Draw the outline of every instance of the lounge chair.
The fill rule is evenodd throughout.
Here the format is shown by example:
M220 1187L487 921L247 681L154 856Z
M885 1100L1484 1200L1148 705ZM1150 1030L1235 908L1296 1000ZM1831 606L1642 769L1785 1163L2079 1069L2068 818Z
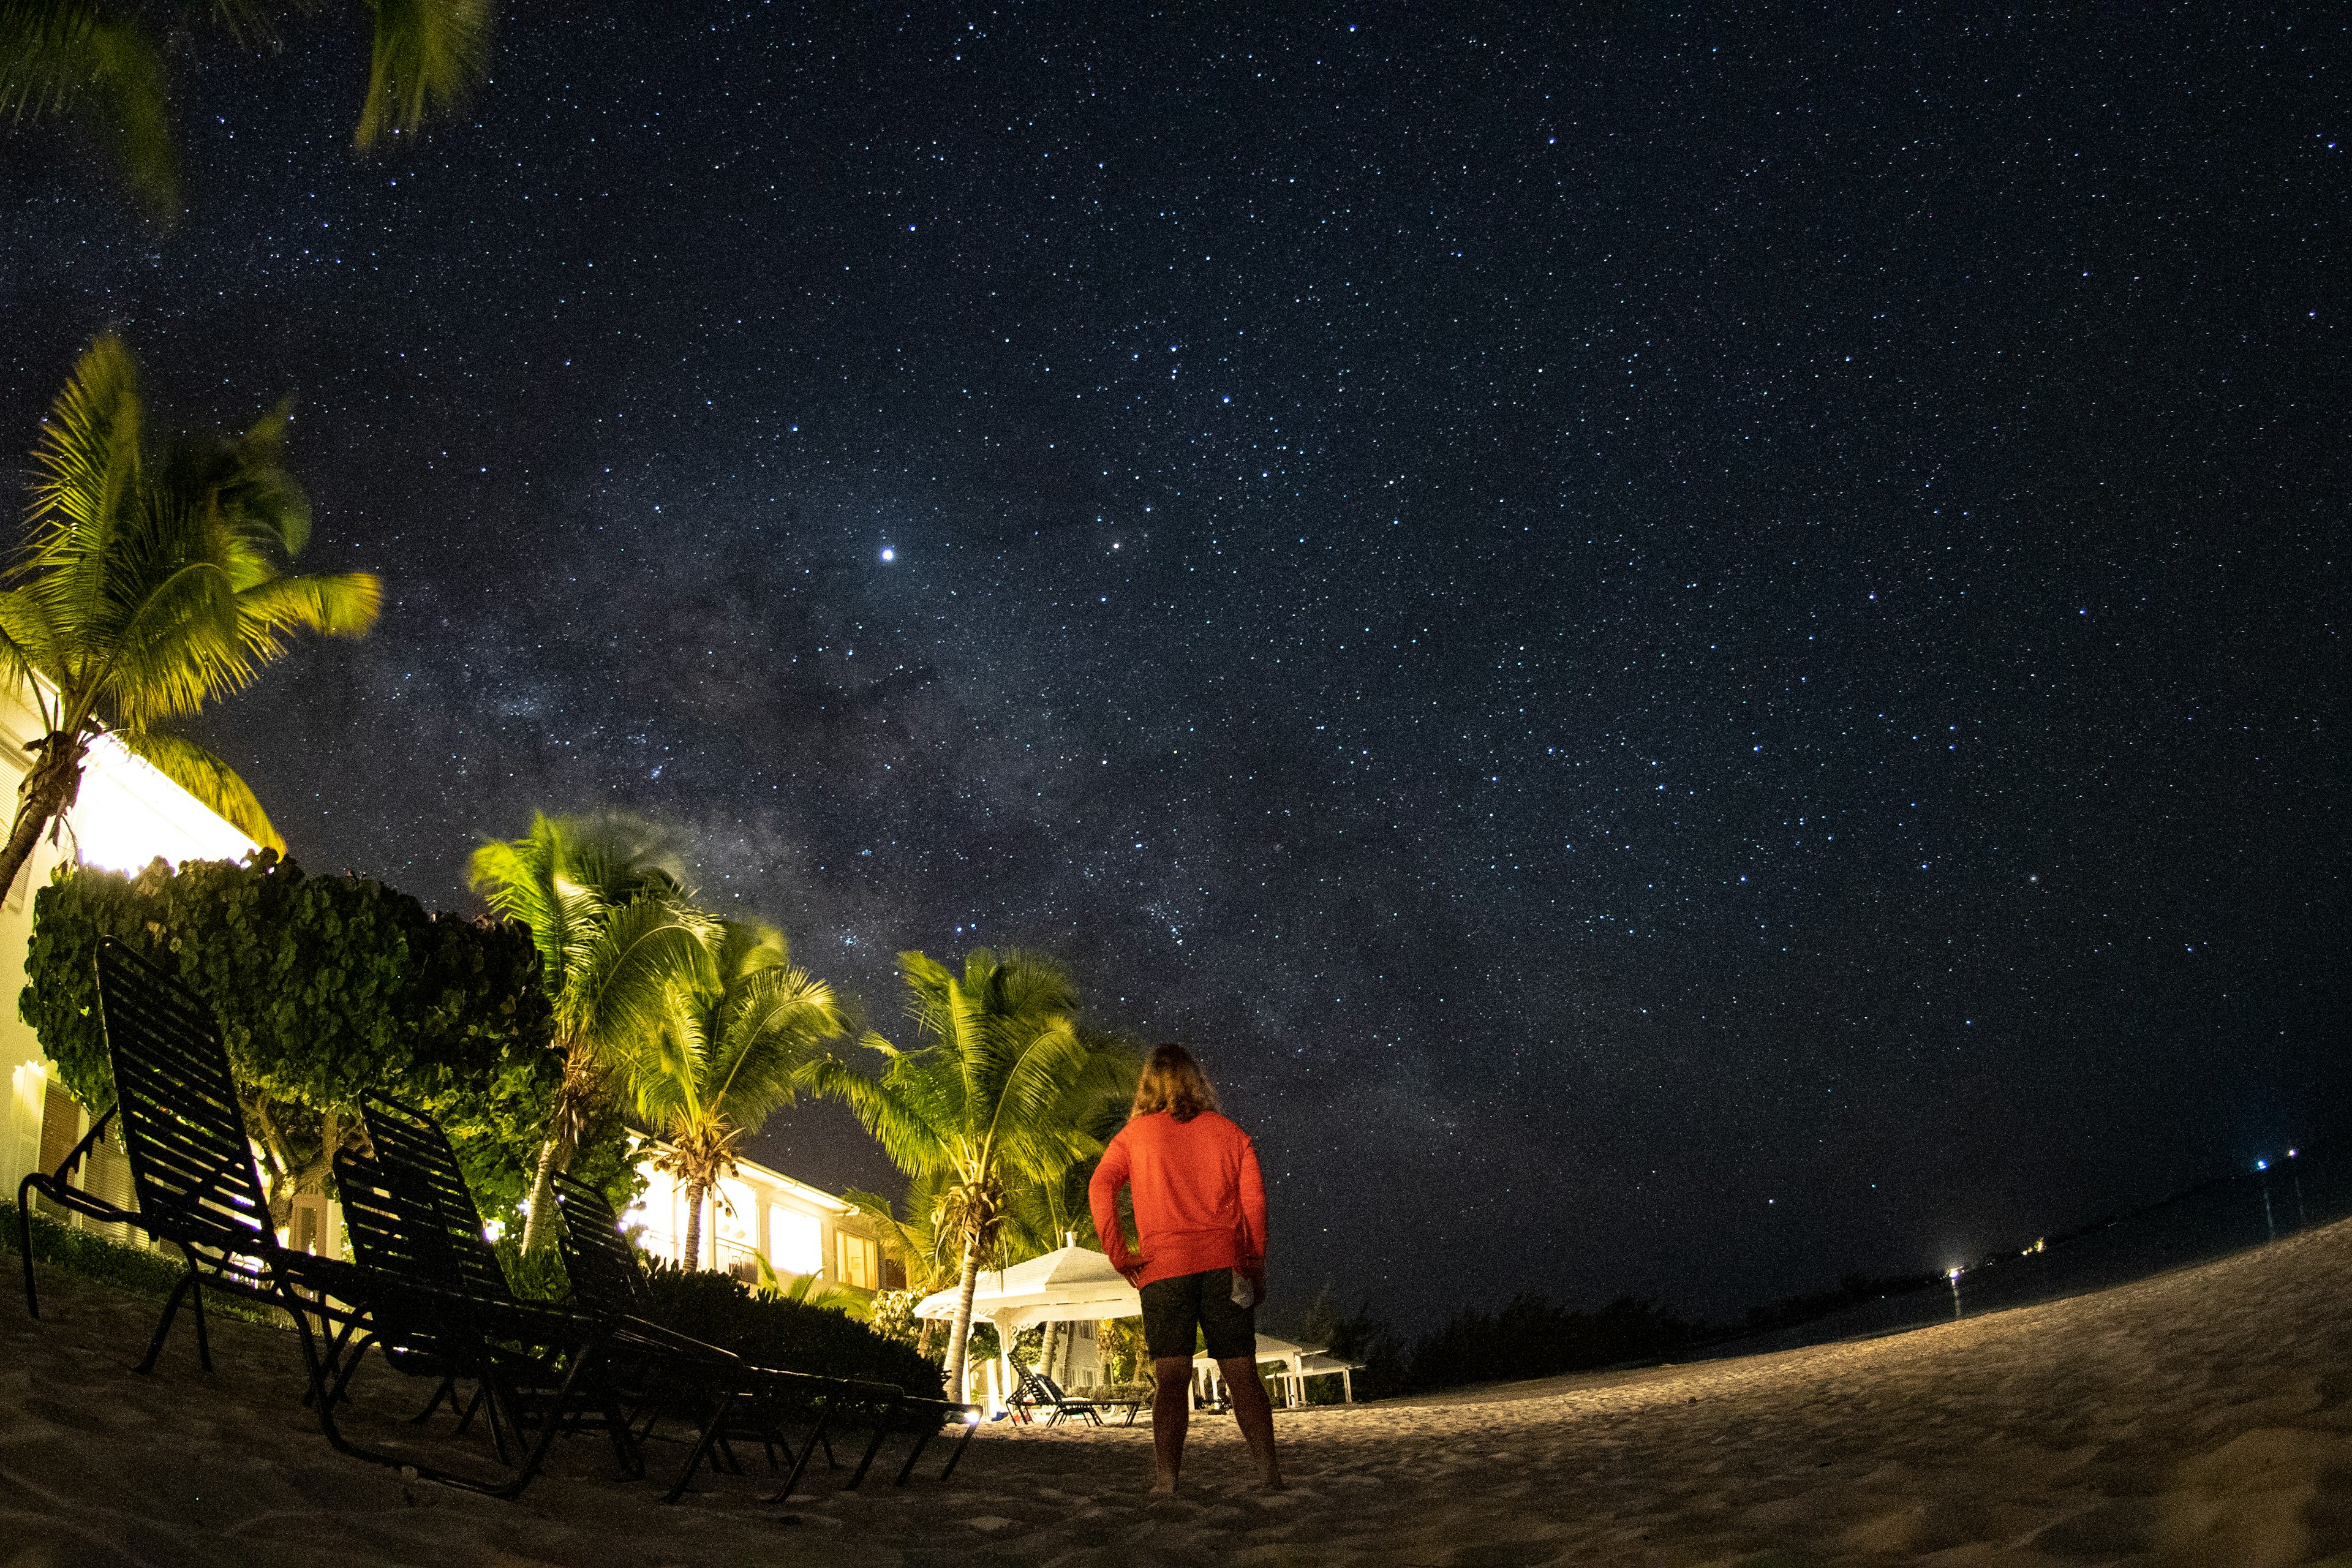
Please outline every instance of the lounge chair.
M444 1396L457 1412L457 1385L469 1381L477 1391L457 1423L462 1435L478 1411L486 1412L498 1457L515 1472L499 1486L434 1471L434 1479L511 1498L536 1477L557 1435L592 1425L606 1431L623 1474L635 1479L644 1470L629 1430L614 1367L632 1348L611 1323L513 1298L459 1180L454 1200L426 1164L410 1158L408 1130L372 1102L362 1103L375 1154L338 1152L334 1165L348 1235L368 1277L397 1282L399 1294L372 1306L372 1338L394 1371L439 1379L434 1399L415 1420L425 1421Z
M732 1374L741 1380L748 1404L730 1418L752 1426L771 1450L779 1443L793 1459L782 1489L768 1500L781 1502L793 1494L814 1449L822 1446L832 1459L827 1430L835 1413L862 1409L874 1420L874 1432L845 1489L854 1489L863 1481L884 1440L894 1431L908 1430L916 1439L893 1484L904 1485L931 1436L951 1418L964 1425L964 1434L940 1477L950 1476L977 1422L977 1407L908 1394L891 1384L849 1383L761 1367L734 1358ZM553 1185L563 1222L560 1237L575 1300L585 1309L642 1321L647 1310L646 1282L637 1258L620 1231L620 1221L601 1192L567 1175L559 1175ZM774 1415L795 1406L814 1409L818 1422L793 1456L792 1444L782 1441L774 1427ZM714 1457L728 1452L723 1428L704 1437Z
M339 1429L334 1410L364 1351L388 1321L430 1321L443 1304L370 1270L282 1247L276 1238L226 1057L211 1010L170 975L114 938L106 938L96 955L100 1014L119 1099L58 1171L28 1177L23 1184L93 1218L130 1224L180 1250L188 1268L169 1298L139 1371L152 1372L181 1306L187 1305L195 1318L200 1363L212 1369L203 1302L208 1289L285 1310L298 1331L312 1405L330 1444L351 1457L494 1490L460 1478L443 1478L408 1456L373 1452L350 1442ZM120 1210L72 1185L74 1170L94 1139L110 1122L119 1123L131 1166L136 1209ZM28 1307L38 1311L28 1254L26 1269Z
M1099 1412L1123 1411L1126 1416L1120 1425L1130 1426L1134 1425L1138 1413L1151 1403L1148 1396L1106 1396L1096 1394L1076 1395L1093 1406L1099 1419ZM1073 1397L1063 1393L1055 1380L1039 1373L1036 1380L1047 1393L1067 1400Z
M1016 1367L1020 1387L1015 1403L1027 1410L1048 1409L1053 1412L1046 1424L1052 1426L1070 1417L1083 1418L1097 1426L1103 1425L1102 1411L1125 1409L1127 1417L1124 1424L1132 1426L1136 1413L1144 1401L1123 1399L1102 1401L1073 1396L1063 1391L1054 1380L1030 1367Z

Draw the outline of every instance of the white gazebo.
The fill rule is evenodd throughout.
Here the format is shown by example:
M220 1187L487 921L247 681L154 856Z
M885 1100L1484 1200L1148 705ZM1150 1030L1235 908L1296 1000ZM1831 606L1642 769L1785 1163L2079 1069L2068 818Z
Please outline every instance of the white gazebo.
M1336 1373L1342 1376L1346 1400L1352 1404L1352 1373L1360 1363L1342 1363L1325 1354L1323 1347L1302 1346L1265 1333L1256 1334L1255 1362L1261 1366L1277 1363L1282 1370L1276 1375L1283 1386L1286 1408L1305 1404L1304 1384L1307 1378ZM1218 1373L1216 1361L1204 1352L1194 1357L1195 1375L1206 1381L1213 1380Z
M1008 1399L1016 1385L1009 1353L1012 1336L1021 1329L1049 1322L1085 1321L1138 1316L1142 1311L1139 1291L1116 1271L1104 1253L1071 1245L1003 1270L984 1270L979 1275L972 1304L973 1321L989 1321L997 1331L1002 1394ZM923 1298L915 1308L917 1317L928 1320L951 1321L957 1309L958 1290L951 1288Z

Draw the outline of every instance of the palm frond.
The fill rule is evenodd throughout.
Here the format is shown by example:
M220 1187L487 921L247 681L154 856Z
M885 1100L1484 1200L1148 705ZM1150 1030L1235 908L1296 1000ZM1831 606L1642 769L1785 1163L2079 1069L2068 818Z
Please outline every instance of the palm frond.
M938 1173L950 1166L944 1131L927 1120L887 1080L879 1082L856 1073L837 1058L828 1056L813 1062L804 1071L801 1082L807 1090L844 1104L881 1147L885 1155L911 1177Z
M267 662L284 651L283 633L302 629L333 637L354 637L365 635L375 624L382 602L382 581L372 573L350 573L273 578L237 590L236 605L245 640L256 657Z
M196 712L206 700L241 690L257 676L259 668L240 632L235 594L223 573L209 563L193 562L157 581L138 584L138 595L120 602L123 615L104 663L104 685L120 721L129 728Z
M116 731L116 736L131 753L143 759L261 847L284 853L288 847L248 784L217 755L184 739L150 730L133 729Z
M369 88L354 138L361 151L372 150L384 134L419 131L430 116L454 109L487 74L492 12L488 0L369 0L375 19Z
M223 448L227 471L215 500L226 521L248 547L262 546L288 560L299 555L308 545L312 520L310 498L284 465L286 437L291 422L290 404L283 402Z
M122 517L140 489L142 409L135 363L120 337L109 332L99 337L79 360L68 381L58 395L35 450L34 533L17 570L68 568L105 549L108 533Z
M673 1022L677 990L707 987L710 980L710 949L718 922L700 911L660 899L642 897L612 911L590 942L558 1006L582 1036L600 1047L619 1048L635 1036L660 1029Z
M100 141L131 189L159 222L168 226L179 211L177 148L168 121L169 78L161 45L139 22L93 0L12 0L0 5L0 113L23 120L70 116Z

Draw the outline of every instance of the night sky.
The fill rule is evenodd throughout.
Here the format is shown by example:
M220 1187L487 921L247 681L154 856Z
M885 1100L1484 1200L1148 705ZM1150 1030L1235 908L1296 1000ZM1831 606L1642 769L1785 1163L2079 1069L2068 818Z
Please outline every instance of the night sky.
M207 42L182 62L189 216L168 235L147 228L61 132L0 133L0 437L18 455L89 338L121 327L164 410L202 426L296 399L295 463L320 505L312 565L381 571L387 612L365 644L309 648L195 729L246 773L309 868L362 870L458 909L467 851L548 810L622 806L678 826L707 901L782 922L801 958L902 1039L893 952L1029 945L1069 963L1102 1023L1195 1047L1258 1142L1273 1188L1277 1305L1328 1281L1405 1326L1523 1288L1583 1305L1631 1289L1712 1312L1867 1271L1941 1268L2158 1196L2294 1142L2346 1159L2344 543L2347 458L2347 37L2343 15L2071 7L2063 16L1718 19L1364 5L1297 23L1035 5L999 11L677 5L598 24L544 5L510 7L473 113L386 159L351 154L365 40L338 10L258 58ZM896 1184L845 1113L804 1106L772 1123L760 1154L820 1184Z

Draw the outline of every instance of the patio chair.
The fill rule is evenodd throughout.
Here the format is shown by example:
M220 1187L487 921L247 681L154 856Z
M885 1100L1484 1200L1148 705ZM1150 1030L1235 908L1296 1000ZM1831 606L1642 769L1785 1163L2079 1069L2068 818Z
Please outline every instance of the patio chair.
M1065 1393L1055 1380L1040 1373L1034 1373L1037 1384L1048 1394L1066 1403L1084 1402L1093 1406L1098 1424L1101 1413L1123 1411L1126 1416L1120 1425L1130 1426L1134 1425L1138 1412L1151 1403L1147 1396L1107 1396L1097 1394L1084 1394L1074 1396Z
M1141 1401L1097 1401L1066 1394L1052 1379L1028 1366L1016 1367L1019 1387L1016 1403L1029 1409L1050 1409L1053 1413L1046 1423L1049 1426L1074 1416L1101 1426L1103 1410L1126 1408L1128 1425L1131 1426Z
M425 1113L379 1094L363 1094L360 1107L374 1152L369 1157L344 1152L336 1163L354 1249L370 1267L400 1275L433 1290L433 1302L455 1309L404 1329L424 1333L446 1369L442 1388L457 1409L453 1384L459 1377L474 1379L478 1390L460 1422L461 1430L478 1406L487 1410L502 1458L508 1433L541 1427L538 1453L542 1458L550 1433L596 1425L606 1432L624 1473L635 1479L645 1471L628 1408L656 1388L674 1396L715 1396L706 1362L716 1352L648 1324L604 1313L517 1299L510 1290L446 1136ZM576 1364L584 1355L595 1363L583 1380Z
M72 1157L44 1180L26 1183L93 1217L128 1223L181 1251L188 1271L173 1288L139 1370L152 1371L181 1306L188 1305L195 1318L200 1363L212 1369L203 1301L209 1289L284 1310L297 1330L308 1383L305 1402L314 1407L330 1445L352 1458L473 1485L419 1466L411 1456L374 1452L351 1442L339 1429L334 1409L368 1345L375 1343L386 1320L431 1318L437 1307L395 1280L353 1265L283 1247L277 1240L226 1057L211 1010L169 974L113 938L106 938L96 955L100 1016L119 1097L92 1135L112 1121L120 1126L132 1174L135 1210L118 1210L71 1186ZM28 1306L38 1311L27 1259ZM397 1340L387 1352L397 1362Z
M768 1501L780 1503L790 1497L819 1446L832 1458L828 1429L835 1414L861 1408L874 1419L874 1431L845 1489L860 1485L887 1437L905 1422L918 1438L894 1484L904 1484L929 1437L950 1416L965 1418L967 1440L976 1407L908 1395L893 1384L826 1378L756 1365L730 1352L677 1337L705 1355L727 1358L709 1371L734 1378L743 1403L721 1412L706 1432L686 1473L708 1453L715 1468L720 1455L732 1455L726 1442L727 1424L737 1421L751 1427L769 1450L772 1468L780 1445L793 1463L782 1489ZM583 1308L645 1323L649 1304L643 1268L621 1231L619 1219L601 1192L567 1175L558 1175L553 1185L562 1219L561 1244L575 1299ZM786 1409L815 1414L815 1426L797 1448L781 1437L774 1418ZM945 1479L961 1455L961 1444L941 1476Z
M221 1039L208 1006L117 939L102 938L95 959L101 1024L118 1097L54 1171L29 1173L18 1185L19 1243L28 1312L40 1316L30 1241L32 1193L101 1223L125 1223L179 1250L188 1268L168 1298L138 1372L152 1373L182 1305L189 1306L195 1320L200 1365L213 1370L203 1302L206 1288L286 1310L296 1322L314 1391L357 1325L355 1315L334 1308L326 1293L350 1282L348 1267L278 1247ZM132 1175L134 1208L123 1209L76 1185L78 1169L111 1125L119 1125ZM313 1317L327 1343L323 1358L310 1334Z

